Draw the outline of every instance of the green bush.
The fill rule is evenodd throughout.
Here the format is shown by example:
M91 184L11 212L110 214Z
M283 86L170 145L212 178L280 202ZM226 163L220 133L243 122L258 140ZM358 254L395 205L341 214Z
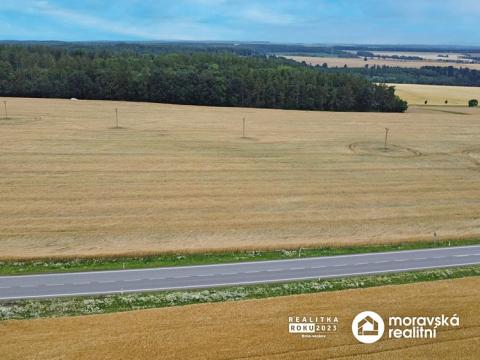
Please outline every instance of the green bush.
M478 105L478 100L476 99L471 99L473 100L469 100L468 105L470 107L477 107Z

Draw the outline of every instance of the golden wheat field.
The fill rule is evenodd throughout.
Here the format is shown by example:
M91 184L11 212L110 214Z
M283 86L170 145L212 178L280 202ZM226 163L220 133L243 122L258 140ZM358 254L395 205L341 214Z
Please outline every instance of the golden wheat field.
M365 65L374 66L372 65L381 66L385 65L390 66L409 68L419 68L425 66L444 66L442 67L452 66L456 68L466 68L478 70L480 69L480 64L457 63L455 62L428 60L409 60L387 59L369 59L365 62L363 58L346 58L299 56L291 56L281 56L299 62L305 62L312 65L322 65L326 62L329 67L344 67L345 65L352 68L365 67Z
M395 87L397 95L399 95L402 99L407 100L410 105L423 105L427 101L429 105L442 106L446 105L461 106L466 107L469 100L474 99L480 100L480 87L441 86L433 85L405 84L388 84Z
M0 351L3 359L166 359L315 359L334 358L389 359L478 359L480 316L478 310L478 300L480 296L480 278L470 278L395 286L391 286L257 300L196 305L121 313L64 318L0 322ZM359 313L366 310L377 311L385 320L389 316L460 316L460 327L439 328L437 339L390 339L385 335L379 342L369 345L359 343L351 333L352 319ZM338 316L338 331L323 338L307 339L288 333L288 316L321 316Z
M451 52L447 53L437 52L407 51L371 51L377 56L414 56L419 57L425 60L431 60L444 62L445 61L470 61L463 57L467 54L461 53L453 53ZM475 56L478 54L474 52L469 54ZM356 51L348 51L351 53L356 53Z
M313 112L184 106L140 103L9 98L7 102L9 118L0 120L0 258L28 258L58 256L155 253L167 251L202 251L206 249L271 248L396 242L401 241L431 240L435 231L441 239L471 238L480 236L480 112L472 111L466 115L417 108L405 114ZM390 128L388 144L384 150L384 127ZM114 128L114 108L119 112L119 128ZM246 137L242 138L242 117L246 119Z

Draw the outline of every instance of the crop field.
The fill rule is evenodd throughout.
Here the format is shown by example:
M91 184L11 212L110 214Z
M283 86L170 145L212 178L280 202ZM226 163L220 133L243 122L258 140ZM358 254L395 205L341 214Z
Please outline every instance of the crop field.
M408 60L386 59L369 59L365 62L363 58L344 58L322 57L300 56L282 56L299 62L305 61L307 64L316 65L322 65L326 62L329 67L343 67L346 65L351 68L362 67L368 64L370 66L376 65L381 66L385 65L409 68L419 68L425 66L452 66L456 68L468 68L478 70L480 69L480 64L468 64L443 61L427 60Z
M34 320L8 321L0 323L0 351L3 359L55 359L59 358L80 359L100 358L105 359L199 358L220 359L244 358L267 359L319 359L336 357L349 358L355 356L364 359L400 359L437 358L473 359L478 349L478 326L480 319L478 308L478 299L480 295L480 277L394 286L390 286L256 300L197 305L109 314ZM366 310L376 311L385 319L389 316L448 316L459 315L460 327L438 328L437 339L389 339L384 336L378 343L364 346L356 341L351 333L351 322L355 315ZM339 319L338 332L321 339L305 339L288 333L288 316L335 316Z
M480 236L480 112L464 108L444 112L418 107L405 114L313 112L184 106L140 103L9 98L7 102L8 119L0 118L0 258L21 258L144 254L174 251L292 248L303 246L329 246L441 239L474 238ZM385 126L390 129L387 147L384 147ZM119 128L115 128L114 108L119 113ZM246 128L242 138L242 120L245 116Z
M410 105L423 105L427 100L429 105L440 105L467 106L469 100L474 99L480 100L480 87L443 86L435 85L405 84L389 84L396 87L396 92L402 99L407 100ZM449 101L446 105L445 101Z
M473 60L462 58L467 54L459 53L450 53L428 52L420 52L398 51L372 51L375 55L382 56L414 56L419 57L425 60L442 61L440 62L449 61L460 61L469 62ZM470 53L473 55L478 56L478 53Z
M463 58L467 55L477 56L480 54L473 52L466 53L438 52L433 52L411 51L378 51L374 50L370 52L377 56L412 56L419 57L425 60L442 61L440 62L449 61L458 61L471 62L472 60ZM358 50L347 50L348 53L356 54Z

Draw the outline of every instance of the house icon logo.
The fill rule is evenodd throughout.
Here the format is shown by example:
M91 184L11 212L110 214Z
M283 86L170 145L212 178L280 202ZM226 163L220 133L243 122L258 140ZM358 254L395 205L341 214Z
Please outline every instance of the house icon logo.
M352 332L355 338L362 343L371 344L377 342L382 336L384 332L384 322L382 318L376 313L372 311L364 311L355 317L352 323Z

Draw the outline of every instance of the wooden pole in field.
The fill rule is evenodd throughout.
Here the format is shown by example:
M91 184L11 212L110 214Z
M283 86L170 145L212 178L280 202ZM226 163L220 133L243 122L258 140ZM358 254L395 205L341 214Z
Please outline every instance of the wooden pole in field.
M242 136L244 139L245 135L245 118L243 118L243 129Z
M116 108L115 111L116 124L116 128L118 128L118 108Z
M389 128L385 128L385 137L384 148L386 151L387 147L387 142L388 138Z
M3 101L4 103L5 118L6 119L8 118L7 109L7 101Z

